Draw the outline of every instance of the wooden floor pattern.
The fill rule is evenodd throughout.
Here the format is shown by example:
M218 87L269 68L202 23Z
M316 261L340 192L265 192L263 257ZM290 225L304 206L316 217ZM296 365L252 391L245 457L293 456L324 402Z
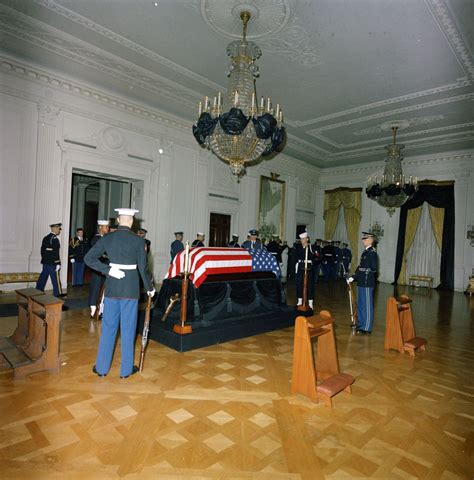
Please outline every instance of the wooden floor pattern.
M472 379L474 360L473 300L463 295L412 288L407 292L414 297L413 310L418 334L428 339L427 351L414 358L383 350L386 296L393 294L393 287L380 283L375 299L375 325L372 337L350 337L348 304L344 284L316 286L316 309L330 309L336 320L336 334L341 370L356 377L352 395L342 393L334 398L333 410L291 393L293 328L180 354L150 341L144 372L124 380L119 379L119 351L109 375L101 379L91 373L98 341L99 324L92 331L86 309L64 312L60 374L39 373L21 381L13 381L11 370L0 371L0 479L111 479L115 478L206 479L310 479L376 478L381 479L468 479L474 476L474 387ZM8 335L14 328L14 317L0 318L0 335ZM290 286L289 298L295 297Z

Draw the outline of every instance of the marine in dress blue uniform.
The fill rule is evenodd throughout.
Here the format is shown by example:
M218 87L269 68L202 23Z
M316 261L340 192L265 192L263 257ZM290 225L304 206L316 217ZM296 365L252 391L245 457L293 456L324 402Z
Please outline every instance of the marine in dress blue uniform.
M307 294L308 302L308 306L313 310L314 290L314 264L316 259L315 252L312 245L310 244L307 232L303 232L298 236L301 240L301 244L297 245L295 249L296 267L295 265L296 281L297 305L298 306L303 304L304 275L306 254L306 250L308 250L307 256L308 266L307 264L308 278L308 290Z
M126 378L139 370L134 365L134 349L140 288L140 276L149 296L153 296L155 292L147 273L145 244L144 239L132 232L133 215L139 211L133 209L123 208L115 210L119 213L118 221L119 225L117 230L102 237L91 249L85 257L86 264L92 268L106 275L104 306L101 334L96 362L93 371L100 376L106 375L109 371L112 359L117 332L120 325L121 339L121 363L120 374L121 378ZM108 266L100 259L106 251L110 262Z
M322 255L322 267L324 278L324 282L327 283L331 280L335 278L335 252L334 247L331 242L326 241L323 242Z
M314 254L315 252L314 274L314 280L316 284L317 282L318 284L321 267L322 255L322 239L317 238L313 246Z
M344 269L344 273L348 275L349 271L350 265L352 261L352 253L350 249L349 250L348 245L347 243L343 243L342 254L342 261Z
M282 250L281 246L279 242L279 238L278 235L273 234L271 240L268 244L266 248L267 248L267 251L275 257L279 264L281 264L282 260L282 255L281 257Z
M51 232L43 238L41 248L41 258L42 270L36 285L36 289L44 291L49 276L52 283L54 296L58 297L63 296L59 276L59 271L61 267L60 254L60 243L58 238L57 238L61 231L62 224L60 223L50 224Z
M181 231L176 231L178 232L174 232L175 238L175 240L171 243L170 248L171 263L172 263L175 256L184 249L183 238L183 232Z
M248 233L249 237L242 245L242 248L259 250L263 250L264 248L261 242L258 238L258 234L259 234L258 230L254 229L250 229Z
M105 276L99 271L92 269L91 272L91 278L89 288L89 293L88 300L90 308L90 314L92 318L95 313L96 309L96 305L103 285L105 281ZM91 248L105 235L109 233L109 220L98 220L98 233L95 234L90 241L90 246ZM104 254L101 259L102 262L107 265L108 261L107 256Z
M378 258L374 245L376 239L374 235L369 232L362 232L362 239L365 249L362 253L359 265L354 274L346 280L349 282L356 280L358 286L357 311L357 328L356 333L361 334L370 334L373 326L373 291L375 286Z
M231 248L240 248L240 246L238 242L239 240L239 236L236 234L232 234L232 239L228 244L227 246Z
M85 268L84 257L87 252L88 248L88 244L87 240L84 236L83 228L76 228L76 235L71 241L69 247L69 259L71 263L72 273L72 286L83 286Z
M201 232L199 232L196 234L197 238L192 242L191 247L204 247L204 243L203 242L205 238L205 234Z

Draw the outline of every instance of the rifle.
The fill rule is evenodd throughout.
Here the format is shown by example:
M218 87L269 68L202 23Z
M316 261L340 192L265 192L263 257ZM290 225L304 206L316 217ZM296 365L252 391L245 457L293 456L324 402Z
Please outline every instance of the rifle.
M143 369L145 351L148 341L148 337L150 321L150 317L152 298L151 296L148 296L143 330L142 336L141 349L139 367L139 372L141 373Z
M351 331L352 335L355 335L357 327L357 305L356 303L354 294L352 284L351 282L347 282L348 287L349 301L350 305L351 327ZM344 274L344 278L347 280L348 276L343 263Z
M178 293L177 293L170 297L170 302L167 308L166 309L161 321L164 322L170 313L176 302L177 303L180 299L180 297Z
M308 304L308 252L309 246L307 246L306 249L304 267L303 290L303 301L302 305L298 306L296 310L306 312L310 310L312 310L311 309Z
M99 320L100 312L105 289L105 280L104 278L104 283L103 281L100 289L99 294L96 300L96 309L94 315L94 320L97 321Z
M185 255L185 261L183 274L182 279L181 301L180 318L180 325L173 325L173 330L174 332L182 335L192 333L192 325L185 325L187 318L188 289L189 285L189 243L187 240L186 244Z

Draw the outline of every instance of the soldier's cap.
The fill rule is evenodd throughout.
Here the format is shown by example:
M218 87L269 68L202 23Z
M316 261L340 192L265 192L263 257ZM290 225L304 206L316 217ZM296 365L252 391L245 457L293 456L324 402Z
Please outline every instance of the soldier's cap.
M301 239L306 238L308 237L308 233L306 232L302 232L304 233L299 234L299 238Z
M137 213L139 213L139 210L130 208L117 208L113 210L119 213L118 214L120 217L121 215L126 216L132 216L132 217Z
M184 234L183 231L178 231L174 232L174 235L183 235Z
M318 242L322 242L322 239L318 238L315 240Z
M195 235L205 237L205 234L201 232L197 232L197 234Z
M84 230L83 227L78 227L77 229L76 227L76 232L82 230L83 231Z
M50 224L50 228L57 227L62 227L62 223L53 223L55 224Z
M278 238L280 236L277 234L272 234L273 239L274 238Z
M103 226L108 226L109 224L109 220L99 220L98 219L97 224Z
M248 234L252 236L258 236L259 233L258 230L254 229L252 229L248 231Z
M238 235L234 233L232 235L233 238L239 238L239 235Z
M362 232L362 237L360 238L365 239L371 238L375 239L376 237L373 233L369 232Z
M145 233L145 235L148 231L144 228L139 228L138 231L141 232Z

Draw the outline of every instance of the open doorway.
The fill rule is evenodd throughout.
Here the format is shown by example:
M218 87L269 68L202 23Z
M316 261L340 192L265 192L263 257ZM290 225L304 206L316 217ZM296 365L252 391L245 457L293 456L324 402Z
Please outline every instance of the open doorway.
M211 213L210 218L209 247L224 247L228 245L230 238L231 216L223 214Z

